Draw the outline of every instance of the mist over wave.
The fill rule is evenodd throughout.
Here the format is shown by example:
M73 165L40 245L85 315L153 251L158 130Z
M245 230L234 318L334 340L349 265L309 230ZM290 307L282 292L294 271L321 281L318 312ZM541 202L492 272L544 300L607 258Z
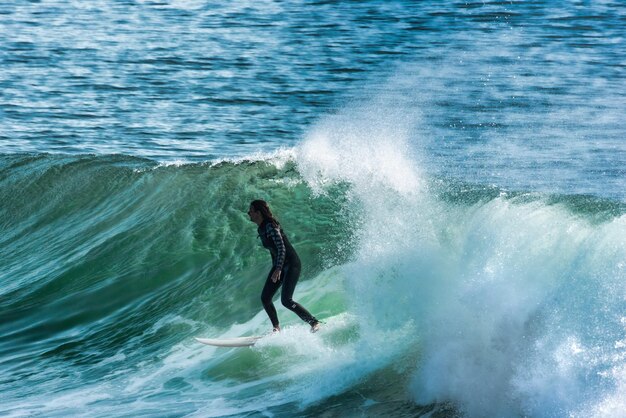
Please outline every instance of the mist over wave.
M356 258L344 268L350 311L357 316L364 345L375 351L380 343L404 353L388 361L412 370L407 390L418 404L453 402L466 416L620 416L626 410L623 395L626 363L624 302L626 295L626 218L623 205L585 196L564 196L508 191L491 187L425 177L420 171L417 156L412 158L405 148L408 129L396 110L379 106L363 110L357 123L347 122L340 117L320 123L309 135L300 150L298 164L305 179L315 188L321 183L348 182L350 200L359 206ZM393 340L381 338L387 331L410 328L410 335ZM405 364L408 352L416 351L420 354L410 367Z

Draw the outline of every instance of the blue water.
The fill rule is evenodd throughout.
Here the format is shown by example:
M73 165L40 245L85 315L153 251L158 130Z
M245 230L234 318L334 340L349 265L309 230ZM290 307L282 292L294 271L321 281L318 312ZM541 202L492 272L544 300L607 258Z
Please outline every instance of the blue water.
M620 417L626 409L626 318L623 313L626 290L626 6L616 1L411 2L391 1L208 2L204 1L33 1L0 4L0 332L0 415L17 416L320 416L457 416ZM248 350L199 348L192 338L263 334L270 326L258 299L268 261L244 212L256 197L269 200L303 259L303 274L295 296L327 323L321 333L311 336L289 311L278 309L286 330Z
M624 200L624 55L624 6L619 2L453 2L443 5L436 2L290 2L286 4L263 2L226 4L195 2L37 2L2 5L1 152L122 153L164 160L202 160L235 156L297 144L315 122L346 107L383 96L389 105L411 115L411 141L426 149L429 168L484 182L570 193L589 193Z

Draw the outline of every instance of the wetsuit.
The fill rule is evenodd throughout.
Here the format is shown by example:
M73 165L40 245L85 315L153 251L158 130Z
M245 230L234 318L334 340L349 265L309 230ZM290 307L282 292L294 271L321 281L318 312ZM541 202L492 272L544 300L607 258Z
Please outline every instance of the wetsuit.
M300 275L301 265L299 257L280 227L274 226L271 221L266 220L259 226L258 231L262 244L265 248L269 249L272 258L273 266L268 275L262 292L261 299L264 307L274 327L278 327L279 323L277 313L272 300L278 289L282 284L281 301L284 306L294 312L304 321L312 325L318 322L305 308L292 299L295 288ZM277 269L282 272L279 280L275 284L271 279L272 275Z

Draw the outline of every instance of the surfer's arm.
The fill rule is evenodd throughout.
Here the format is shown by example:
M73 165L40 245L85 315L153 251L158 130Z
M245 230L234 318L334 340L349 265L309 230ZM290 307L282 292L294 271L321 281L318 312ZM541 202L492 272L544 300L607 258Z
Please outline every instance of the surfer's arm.
M267 228L267 232L270 237L274 243L277 250L277 254L275 264L275 271L282 271L286 255L286 248L281 234L278 228L268 222Z

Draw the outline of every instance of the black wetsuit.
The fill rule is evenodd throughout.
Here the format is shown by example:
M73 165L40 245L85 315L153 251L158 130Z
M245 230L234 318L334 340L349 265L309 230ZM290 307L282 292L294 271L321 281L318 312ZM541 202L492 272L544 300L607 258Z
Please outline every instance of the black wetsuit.
M269 273L261 295L261 299L264 307L274 327L278 327L279 323L277 313L272 301L273 297L281 285L283 286L281 294L281 301L284 306L294 312L304 321L312 325L318 322L305 308L292 299L295 288L300 275L301 265L299 257L280 227L275 227L271 222L266 220L259 226L258 231L262 244L265 248L269 249L272 258L273 266ZM271 279L272 275L277 269L282 272L279 280L275 284Z

